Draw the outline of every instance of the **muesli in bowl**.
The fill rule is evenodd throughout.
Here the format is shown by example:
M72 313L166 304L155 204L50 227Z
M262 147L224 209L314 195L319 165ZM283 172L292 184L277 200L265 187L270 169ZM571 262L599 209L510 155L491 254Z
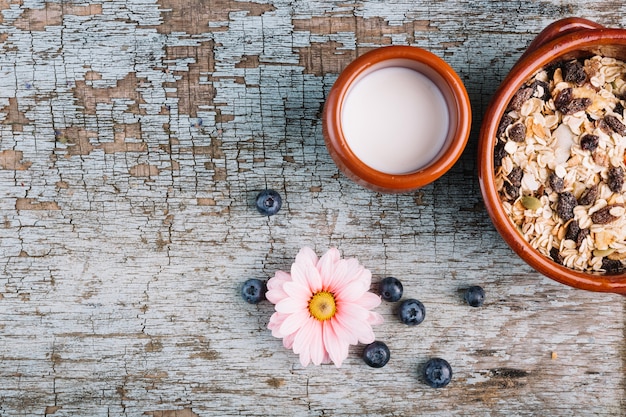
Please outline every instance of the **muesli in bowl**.
M531 246L555 262L580 271L617 273L623 271L626 264L626 191L624 187L626 136L626 125L624 121L624 99L626 95L626 62L597 55L586 59L575 59L553 65L539 71L516 92L498 126L494 155L494 163L496 186L505 212Z
M579 289L626 294L626 193L624 189L626 134L626 30L606 28L594 22L579 18L568 18L554 22L541 32L514 66L495 93L485 113L479 137L478 158L478 174L485 207L497 231L516 254L537 271L552 279Z

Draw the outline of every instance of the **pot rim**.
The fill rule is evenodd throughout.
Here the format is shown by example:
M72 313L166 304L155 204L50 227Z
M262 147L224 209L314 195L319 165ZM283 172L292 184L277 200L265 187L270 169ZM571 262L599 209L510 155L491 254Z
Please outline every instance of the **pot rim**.
M416 190L434 181L451 169L463 152L467 144L471 127L471 107L469 97L462 81L452 67L436 55L417 46L393 45L373 49L356 58L341 72L330 91L323 110L323 130L325 143L333 160L344 174L361 185L379 192L398 193ZM341 131L341 105L354 80L375 65L391 60L408 60L420 63L439 75L446 84L455 98L456 111L458 115L456 123L450 127L456 132L447 149L432 163L414 172L403 174L390 174L381 172L361 162L350 149Z

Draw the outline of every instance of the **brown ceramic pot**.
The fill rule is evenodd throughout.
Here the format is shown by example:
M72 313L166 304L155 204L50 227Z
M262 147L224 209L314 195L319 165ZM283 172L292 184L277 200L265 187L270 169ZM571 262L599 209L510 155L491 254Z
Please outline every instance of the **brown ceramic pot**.
M536 72L550 63L577 58L583 58L597 54L626 61L626 29L609 29L585 19L575 18L568 18L557 21L545 28L531 44L504 80L492 99L485 114L480 133L478 155L479 180L486 208L496 228L503 238L516 253L532 267L549 278L573 287L592 291L611 292L626 295L626 273L616 274L592 274L573 270L559 264L544 256L528 244L508 218L502 207L494 181L494 149L497 128L513 95Z
M328 151L335 163L346 176L363 186L376 191L386 193L397 193L408 192L422 187L434 181L450 169L458 159L466 146L471 124L471 111L470 102L465 88L460 78L448 64L435 55L421 48L409 46L388 46L375 49L362 55L348 65L339 76L329 93L323 113L323 133ZM388 174L372 168L361 161L352 151L346 141L341 124L343 103L352 85L364 76L378 69L397 66L409 68L421 73L433 81L442 93L446 102L450 118L448 133L442 150L430 163L414 172L403 174Z

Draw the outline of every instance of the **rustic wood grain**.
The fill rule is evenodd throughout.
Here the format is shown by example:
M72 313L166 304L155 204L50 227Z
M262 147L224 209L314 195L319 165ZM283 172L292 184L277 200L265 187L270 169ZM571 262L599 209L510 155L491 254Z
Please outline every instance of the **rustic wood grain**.
M0 370L0 415L193 417L214 415L357 416L395 415L532 416L626 416L625 298L577 291L543 278L520 261L498 236L484 210L476 178L476 138L484 110L494 90L537 32L556 19L572 15L590 18L604 25L626 27L626 5L616 1L413 1L357 2L285 0L253 1L215 0L42 1L0 0ZM341 175L326 152L321 135L320 112L327 93L342 68L366 50L389 44L412 44L429 49L449 62L466 83L475 114L473 133L464 156L449 174L422 190L405 195L383 195L364 190ZM421 299L428 311L425 323L410 329L394 319L394 306L386 303L377 308L386 320L375 332L392 350L392 360L384 369L370 369L359 359L360 347L354 347L342 368L327 366L301 368L297 358L266 330L271 304L247 305L237 295L242 282L249 277L269 278L277 269L287 269L300 247L306 244L321 252L334 245L346 256L356 256L373 272L375 281L392 274L404 281L405 295ZM429 389L416 374L422 364L431 356L443 356L454 366L454 380L443 390ZM255 193L268 186L282 193L284 208L272 218L260 217L252 205ZM485 287L488 299L484 308L471 309L462 302L462 289L474 283Z

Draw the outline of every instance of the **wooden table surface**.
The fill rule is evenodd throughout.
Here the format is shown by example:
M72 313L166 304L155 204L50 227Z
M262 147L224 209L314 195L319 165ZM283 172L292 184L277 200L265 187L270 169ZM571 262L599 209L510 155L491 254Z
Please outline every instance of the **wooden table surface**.
M463 1L181 0L76 1L2 0L0 4L0 406L0 416L131 416L176 417L244 415L331 416L626 416L626 304L623 296L578 291L544 278L521 261L499 237L485 211L476 176L477 135L484 110L497 86L536 34L554 20L569 16L586 17L608 26L626 27L626 4L616 1ZM475 116L470 140L462 159L441 179L417 192L388 196L363 189L342 175L329 157L322 139L320 113L332 83L350 61L369 49L392 44L421 46L444 58L466 83ZM239 296L241 282L252 277L267 279L280 269L288 269L300 247L308 245L320 253L333 246L372 270L374 284L390 274L403 280L406 296L421 299L428 312L423 324L411 328L399 323L389 302L376 308L386 321L375 328L377 338L389 344L393 359L382 369L367 368L355 346L340 369L332 365L302 367L294 353L283 348L266 327L274 308L269 302L247 305ZM455 370L452 382L444 389L430 389L416 372L433 355L447 359ZM252 200L265 187L277 189L285 201L280 213L269 218L257 214ZM483 308L472 309L462 301L462 289L475 283L484 287L488 298Z

